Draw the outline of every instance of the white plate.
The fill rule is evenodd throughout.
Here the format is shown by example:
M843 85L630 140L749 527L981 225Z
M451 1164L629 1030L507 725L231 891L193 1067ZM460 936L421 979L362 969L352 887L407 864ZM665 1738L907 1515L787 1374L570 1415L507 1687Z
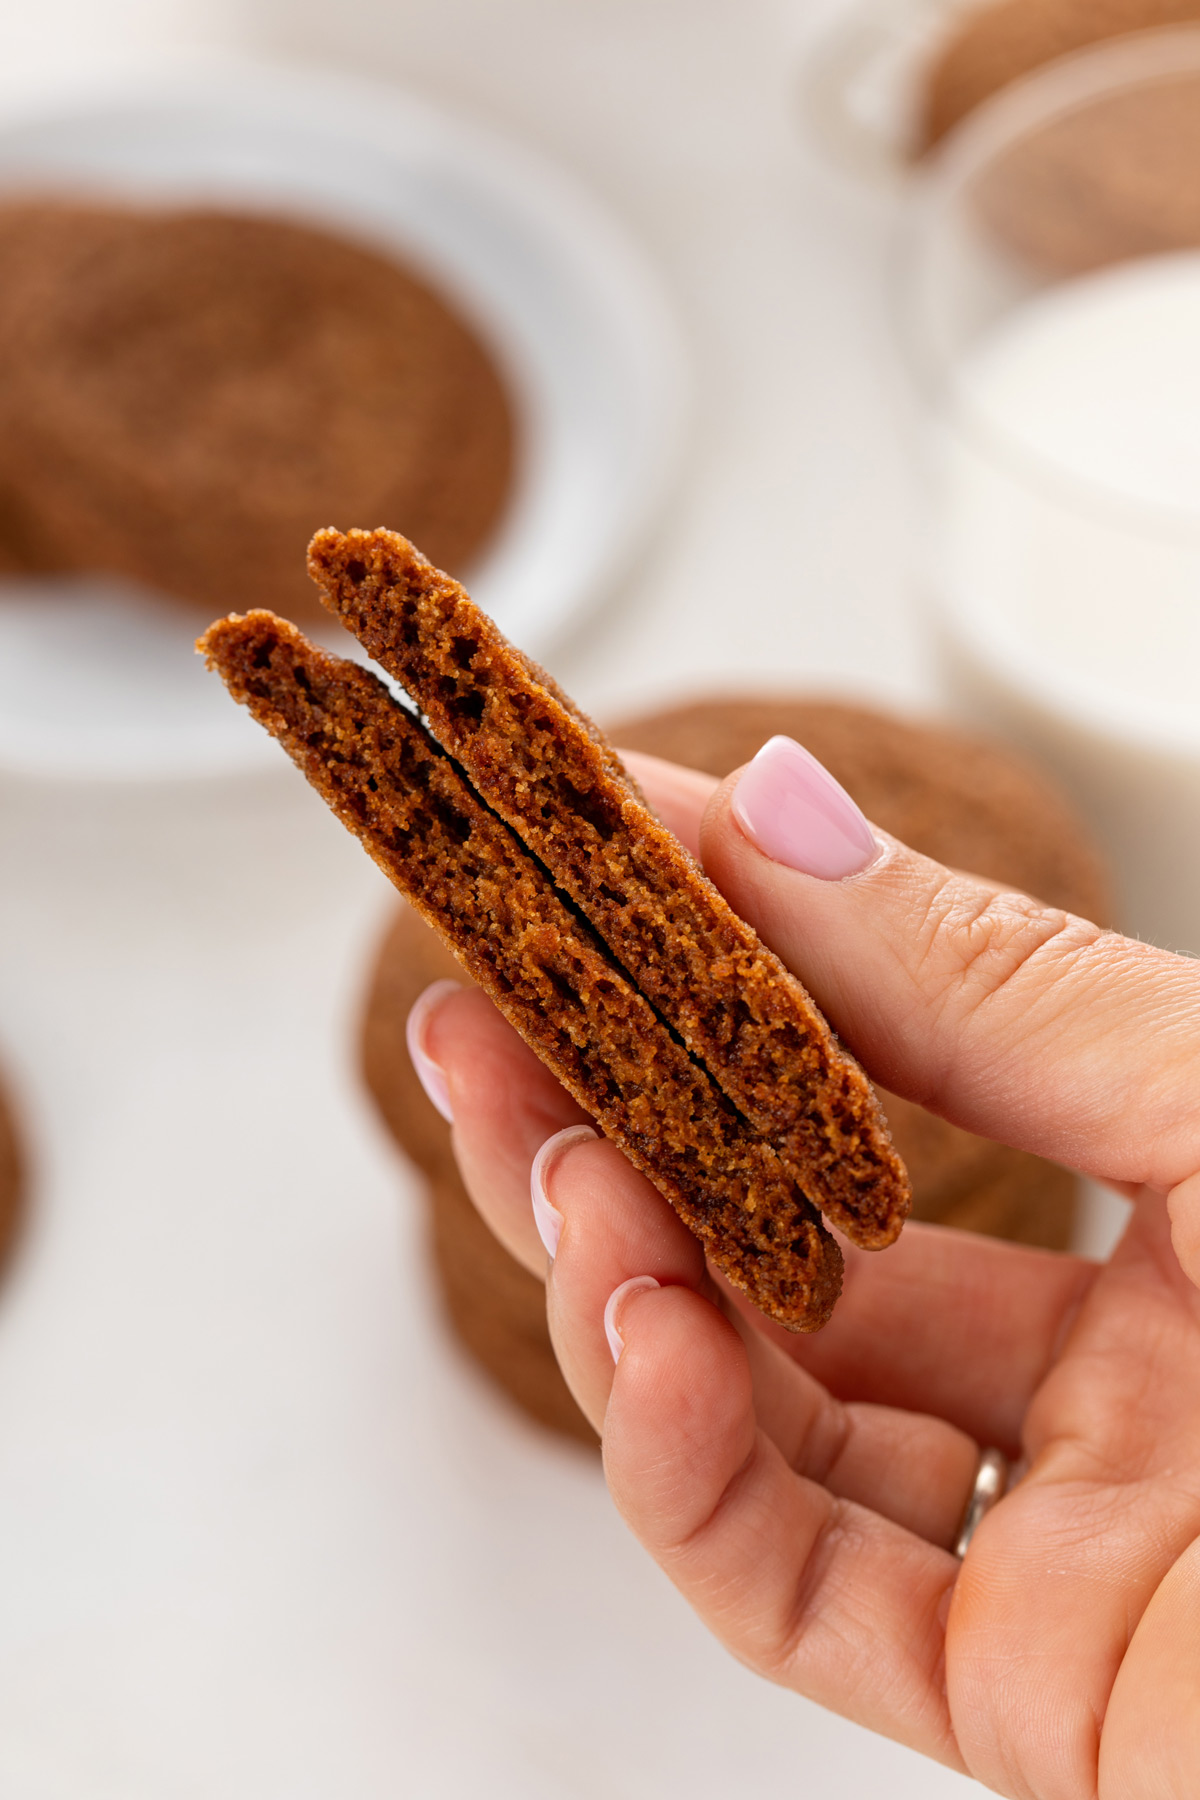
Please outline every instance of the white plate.
M311 77L250 65L220 65L188 70L162 69L0 111L0 193L33 187L270 210L352 231L424 268L475 322L509 377L519 416L521 464L507 520L485 559L466 573L473 594L513 638L536 655L614 578L661 499L680 438L684 383L678 338L655 281L623 234L572 182L524 150L403 92L340 78ZM59 777L154 778L220 773L264 764L275 752L190 654L190 640L207 620L114 583L75 579L60 583L5 582L0 589L0 767Z

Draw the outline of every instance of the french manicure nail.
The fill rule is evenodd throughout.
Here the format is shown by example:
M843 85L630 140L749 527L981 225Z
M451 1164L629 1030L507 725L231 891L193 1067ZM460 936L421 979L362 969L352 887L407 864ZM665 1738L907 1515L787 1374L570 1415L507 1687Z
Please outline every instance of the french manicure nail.
M442 1069L429 1055L423 1043L430 1015L451 992L460 990L461 984L451 979L442 979L431 984L419 997L409 1012L406 1025L406 1038L409 1055L426 1094L444 1120L453 1123L453 1117L446 1077Z
M837 880L865 869L879 854L879 845L859 807L829 773L805 748L787 737L774 736L765 744L742 774L731 799L734 815L744 832L766 856L792 869L827 880Z
M549 1200L546 1189L546 1180L550 1166L560 1153L572 1143L596 1139L597 1134L590 1126L576 1125L556 1133L543 1144L532 1164L530 1186L534 1219L541 1240L551 1260L556 1254L563 1224L563 1215Z
M653 1277L644 1275L630 1278L618 1286L610 1296L604 1311L604 1328L614 1363L618 1362L624 1347L624 1341L616 1325L616 1313L623 1300L633 1292L648 1289L658 1289L661 1284Z

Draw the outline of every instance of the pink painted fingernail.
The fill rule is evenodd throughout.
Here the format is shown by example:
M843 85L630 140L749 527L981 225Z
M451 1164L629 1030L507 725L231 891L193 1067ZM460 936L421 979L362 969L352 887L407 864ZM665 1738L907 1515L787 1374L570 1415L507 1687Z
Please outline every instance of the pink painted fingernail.
M444 1120L454 1122L445 1073L430 1056L424 1046L424 1037L431 1014L451 992L460 991L461 984L451 979L434 981L420 996L410 1010L406 1025L407 1047L415 1070L428 1097Z
M535 1156L531 1170L531 1196L534 1219L540 1237L549 1256L553 1259L556 1254L563 1224L563 1215L549 1200L546 1190L546 1181L550 1165L564 1149L573 1143L596 1139L598 1134L589 1126L577 1125L560 1131L547 1140Z
M748 837L769 858L797 871L828 880L837 880L865 869L879 855L879 845L859 807L810 752L788 737L774 736L764 745L741 776L732 798L733 814Z
M630 1278L618 1286L610 1296L604 1311L604 1328L614 1363L618 1362L624 1347L624 1341L616 1325L616 1313L623 1300L632 1292L649 1289L658 1289L661 1285L655 1278L644 1275Z

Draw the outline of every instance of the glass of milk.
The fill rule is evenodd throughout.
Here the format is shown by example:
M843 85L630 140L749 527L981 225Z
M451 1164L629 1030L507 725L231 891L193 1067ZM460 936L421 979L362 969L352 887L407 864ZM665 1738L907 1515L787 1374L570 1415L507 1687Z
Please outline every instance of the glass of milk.
M1055 769L1111 852L1123 928L1169 947L1200 954L1200 26L1133 36L1065 60L1001 95L958 130L927 180L909 242L904 288L906 328L932 417L929 585L946 693L958 713L1027 747Z

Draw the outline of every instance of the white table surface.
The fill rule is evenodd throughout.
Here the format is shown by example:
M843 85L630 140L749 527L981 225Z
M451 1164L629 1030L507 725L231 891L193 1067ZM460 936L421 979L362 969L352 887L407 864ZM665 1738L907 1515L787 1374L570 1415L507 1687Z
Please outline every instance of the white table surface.
M287 766L273 779L126 790L0 781L0 1049L22 1107L34 1173L32 1227L0 1299L0 1794L7 1800L459 1800L695 1800L769 1792L819 1800L935 1800L980 1789L748 1675L712 1643L616 1519L595 1460L534 1430L498 1399L443 1335L424 1272L419 1191L373 1121L356 1081L352 1039L366 961L390 900L382 879ZM890 200L827 171L796 130L796 51L817 14L799 0L266 0L18 7L6 0L4 25L21 20L6 80L17 85L55 57L118 58L131 49L208 43L319 60L414 84L549 153L588 183L640 240L675 301L697 379L688 461L653 541L601 613L561 649L557 672L601 716L718 684L827 686L919 705L932 697L913 595L914 492L888 315Z

